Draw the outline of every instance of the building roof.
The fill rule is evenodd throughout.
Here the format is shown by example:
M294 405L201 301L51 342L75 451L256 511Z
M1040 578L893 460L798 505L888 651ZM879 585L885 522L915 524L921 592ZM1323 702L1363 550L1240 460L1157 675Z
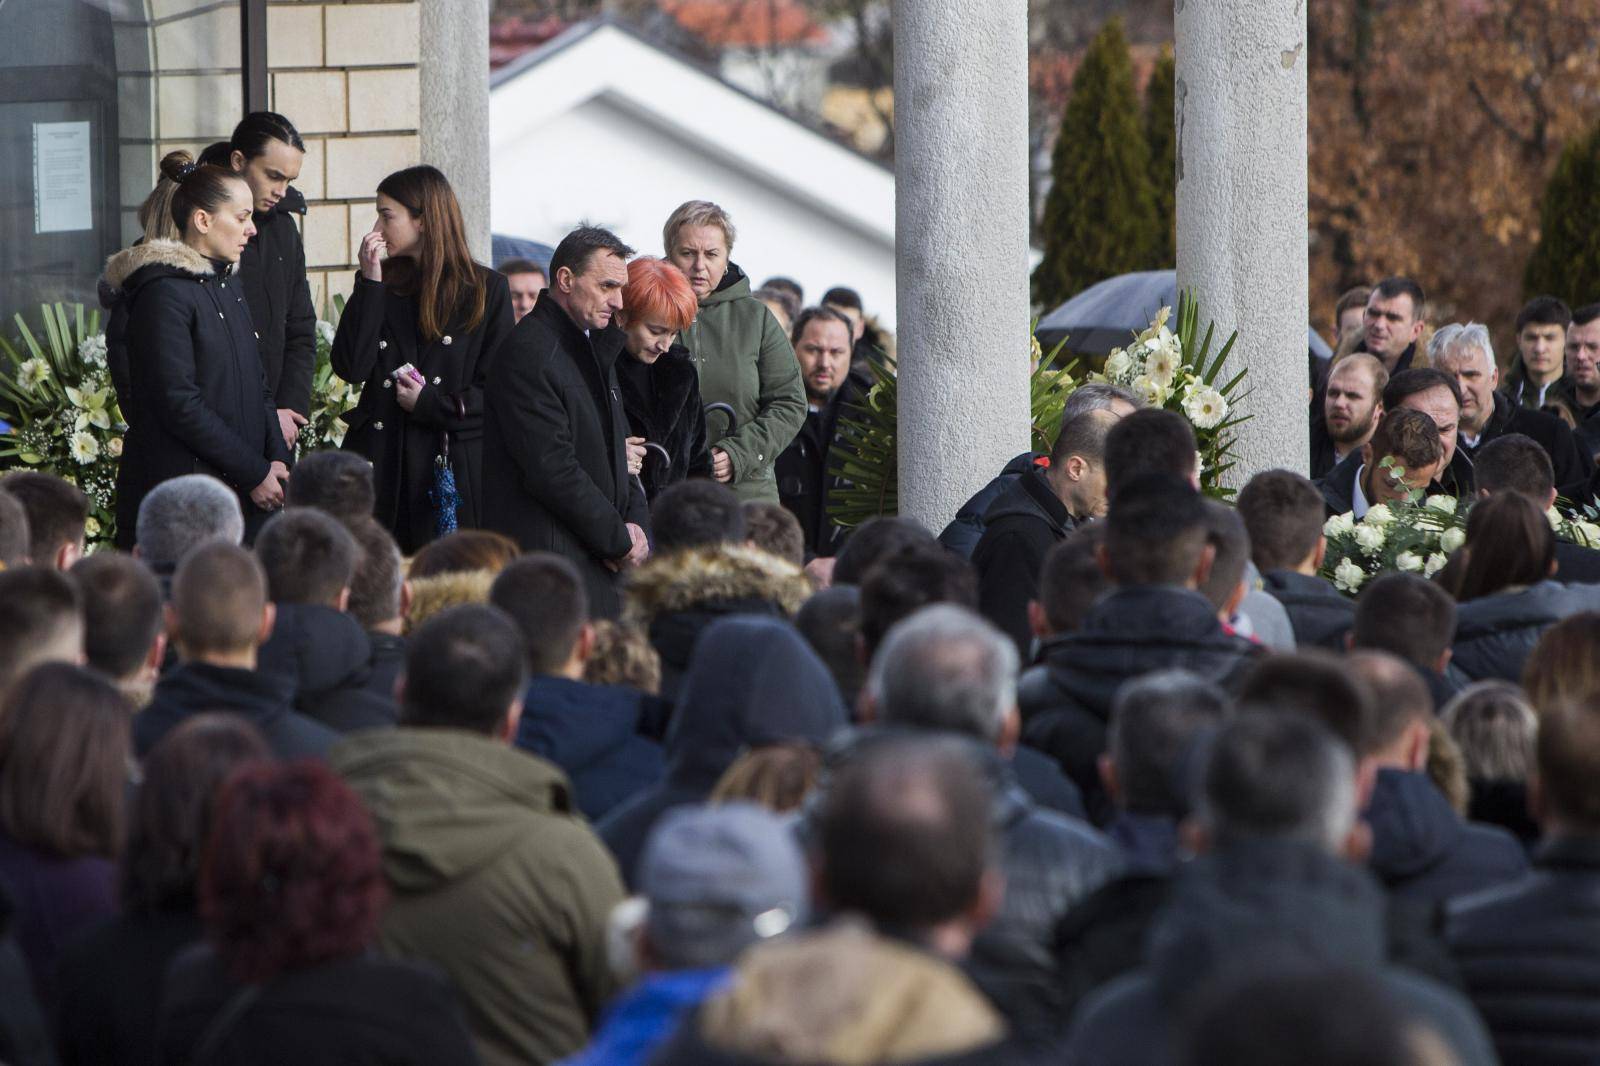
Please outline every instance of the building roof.
M722 48L763 49L807 46L825 44L829 38L827 30L814 20L810 12L795 0L659 0L660 9L671 17L683 28L711 46Z

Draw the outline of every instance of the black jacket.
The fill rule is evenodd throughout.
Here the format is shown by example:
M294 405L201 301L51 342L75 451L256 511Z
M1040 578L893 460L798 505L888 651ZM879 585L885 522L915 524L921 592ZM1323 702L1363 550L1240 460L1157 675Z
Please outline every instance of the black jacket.
M985 530L985 513L998 497L1023 474L1048 458L1046 453L1030 452L1014 457L997 476L964 503L954 518L938 536L940 543L948 549L970 560Z
M326 606L277 603L273 634L259 649L257 671L275 677L294 679L294 709L339 733L397 725L399 713L392 695L381 695L371 689L372 645L367 634L353 617Z
M1525 662L1545 630L1570 614L1600 609L1600 588L1546 581L1520 590L1493 594L1460 604L1457 611L1457 626L1450 668L1452 675L1475 681L1496 678L1519 684Z
M447 445L460 499L457 516L461 528L480 527L489 488L480 482L485 432L485 386L502 343L511 332L513 321L506 278L482 265L474 266L485 289L484 315L475 328L467 329L464 314L453 315L440 338L427 343L419 332L417 298L358 275L331 348L331 368L344 380L363 387L359 404L342 418L349 428L342 446L373 462L376 518L394 533L404 555L413 554L436 536L436 511L429 499L436 459ZM409 362L426 380L413 411L407 413L397 403L391 372Z
M305 756L324 757L338 737L331 729L292 710L294 682L291 678L197 662L185 662L159 678L150 703L134 718L133 737L137 754L143 758L167 733L194 715L215 712L237 713L261 730L274 754L285 760Z
M157 240L120 252L107 263L106 282L120 292L121 311L112 327L124 331L114 345L126 358L127 394L122 409L129 426L117 479L117 545L132 547L139 505L151 488L172 477L199 472L217 477L238 493L249 539L269 515L250 502L249 493L267 477L271 461L289 462L290 454L279 429L274 402L267 390L250 313L237 279L179 241ZM108 358L114 341L108 335Z
M1335 443L1329 434L1319 404L1310 421L1310 454L1309 477L1314 481L1326 476L1340 460L1337 454Z
M278 408L290 408L305 416L310 413L310 392L316 357L315 336L316 314L311 301L301 231L290 213L306 215L306 202L301 192L289 187L284 196L269 212L253 214L256 231L242 254L237 271L259 338L259 350L267 386Z
M242 1066L294 1063L298 1066L476 1066L478 1060L453 986L438 971L403 962L362 955L284 973L261 986L259 995L218 1034L212 1055L202 1062L193 1057L215 1021L241 991L209 947L199 947L179 957L167 976L160 1027L160 1062L165 1066L209 1066L220 1063Z
M1260 651L1257 646L1224 630L1211 604L1197 592L1180 588L1147 586L1115 590L1096 603L1078 632L1052 638L1042 647L1039 664L1023 673L1017 695L1023 716L1023 742L1054 757L1082 791L1091 818L1102 825L1111 814L1096 763L1106 746L1106 732L1113 701L1123 682L1157 669L1184 668L1214 682L1229 686Z
M834 448L843 446L837 431L840 415L846 406L858 403L861 395L852 379L848 379L821 408L808 408L805 420L795 438L779 456L775 466L780 503L796 516L801 528L808 557L833 557L842 546L848 531L832 522L828 514L829 494L848 483L841 477L829 472Z
M1558 565L1556 579L1565 584L1600 584L1600 551L1557 538L1555 545L1555 552Z
M1004 489L983 515L985 530L972 555L979 582L979 605L981 613L1014 640L1023 661L1027 661L1034 637L1028 618L1028 603L1037 597L1040 574L1050 549L1067 537L1078 524L1050 486L1046 472L1034 466Z
M666 459L652 449L648 451L639 477L647 498L652 500L665 488L691 477L710 478L713 469L706 433L704 406L699 391L698 374L690 352L680 344L675 344L653 364L645 364L623 351L616 359L617 380L628 425L628 436L641 437L665 450Z
M369 652L366 690L377 697L394 701L395 683L403 672L406 649L406 642L404 636L368 631Z
M1559 494L1569 499L1582 501L1595 467L1593 460L1584 452L1573 432L1563 420L1555 415L1513 403L1502 393L1496 391L1493 395L1495 409L1482 431L1475 447L1458 438L1458 448L1473 457L1486 444L1507 434L1521 434L1533 440L1547 452L1552 462L1556 487Z
M1319 577L1286 570L1274 570L1263 575L1264 590L1281 603L1289 617L1297 647L1319 647L1341 652L1345 651L1345 638L1352 626L1355 609L1354 601L1342 595L1327 581Z
M1357 476L1364 464L1361 450L1352 452L1331 469L1328 474L1313 482L1323 495L1328 515L1333 516L1351 512L1353 508L1354 492ZM1474 493L1475 480L1471 458L1463 448L1457 447L1450 462L1426 491L1430 494L1440 493L1462 498L1470 498Z
M1549 840L1536 851L1533 873L1520 881L1454 901L1447 912L1446 935L1468 985L1470 995L1492 1033L1503 1062L1520 1066L1566 1066L1600 1061L1600 946L1600 837L1562 837Z
M11 930L15 905L4 888L0 885L0 1061L17 1066L53 1066L58 1060L53 1048L48 1024L37 1001L27 962Z
M625 443L628 428L614 366L623 345L623 332L614 325L587 336L546 292L512 332L491 371L485 412L483 457L484 527L514 538L525 551L550 551L570 559L584 578L593 615L604 618L618 614L617 576L604 563L626 556L633 546L626 526L630 521L648 529L645 495L627 473Z
M551 761L565 772L573 788L576 805L592 823L631 797L657 783L663 774L665 761L661 744L638 733L647 701L654 699L634 689L618 686L593 685L556 676L534 676L525 690L515 745Z
M1527 856L1519 842L1503 829L1465 822L1426 774L1381 768L1365 815L1373 835L1369 866L1393 896L1436 903L1521 877L1527 870Z
M63 955L59 971L57 1025L58 1050L62 1066L154 1066L158 1061L157 1032L153 1021L159 1017L164 977L173 959L204 936L199 917L192 909L124 915L112 919L73 943Z
M1064 1061L1085 1066L1159 1066L1180 1061L1177 1038L1182 1018L1200 994L1233 976L1252 972L1263 964L1301 963L1366 971L1382 982L1403 1012L1427 1021L1449 1043L1462 1066L1486 1066L1497 1062L1480 1020L1462 997L1445 986L1385 964L1385 896L1368 874L1303 843L1265 839L1229 843L1185 866L1174 885L1171 900L1155 919L1143 970L1102 988L1088 999L1075 1016Z
M634 886L637 863L650 830L663 815L676 807L703 802L730 765L748 748L788 740L806 741L821 747L848 719L831 674L797 632L785 622L757 616L720 619L709 628L690 664L666 740L666 772L660 782L614 809L596 828L611 851L627 884Z

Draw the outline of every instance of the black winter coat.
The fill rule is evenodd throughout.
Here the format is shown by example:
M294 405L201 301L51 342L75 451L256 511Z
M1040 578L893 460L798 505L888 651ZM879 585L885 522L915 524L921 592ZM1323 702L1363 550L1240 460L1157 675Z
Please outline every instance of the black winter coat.
M290 213L306 214L305 198L297 189L289 188L282 199L270 211L253 215L256 231L241 257L237 273L259 335L259 351L267 385L277 408L289 408L303 415L310 414L310 392L316 357L315 336L316 314L311 301L301 232Z
M1039 579L1048 553L1079 525L1051 488L1044 470L1034 466L1004 489L983 515L985 530L972 555L979 582L979 606L982 614L1015 641L1022 661L1028 662L1034 635L1028 617L1028 601L1037 598Z
M1483 429L1475 446L1470 446L1463 440L1458 440L1458 448L1472 458L1484 445L1507 434L1519 434L1529 437L1542 447L1551 459L1557 491L1561 496L1582 502L1595 468L1594 462L1584 451L1573 432L1561 418L1546 411L1532 409L1512 402L1502 393L1494 392L1495 411Z
M165 735L189 718L202 713L223 712L239 714L261 731L274 755L282 759L325 756L339 736L330 729L292 709L294 679L257 672L190 661L164 674L157 684L150 703L134 718L133 737L136 752L142 759Z
M1365 816L1373 834L1369 866L1393 896L1434 903L1520 878L1527 871L1527 857L1520 843L1504 829L1465 822L1426 774L1381 768Z
M1591 584L1600 583L1600 551L1557 538L1555 552L1558 565L1556 579L1565 584Z
M165 975L174 958L204 937L201 921L192 908L150 913L126 913L108 921L72 943L63 955L59 968L57 1026L58 1050L62 1066L153 1066L158 1062L155 1020L159 1015Z
M295 710L339 733L396 726L400 714L391 694L382 694L371 690L372 646L368 635L353 617L326 606L278 603L273 632L258 652L258 672L278 678L293 678Z
M160 1029L160 1062L165 1066L265 1066L289 1063L306 1066L475 1066L479 1062L454 988L439 971L403 961L358 956L283 973L261 986L259 995L220 1032L212 1054L205 1061L193 1057L215 1021L241 991L210 947L199 947L178 958L167 975Z
M1489 1028L1504 1063L1519 1066L1576 1066L1600 1062L1600 899L1600 837L1561 837L1549 840L1536 851L1533 874L1518 882L1453 901L1447 916L1446 935L1465 978L1470 995Z
M1451 675L1473 681L1497 678L1519 684L1525 662L1545 630L1561 619L1583 611L1600 610L1600 586L1566 585L1551 580L1519 590L1494 594L1460 604L1457 611L1457 626L1450 668Z
M531 679L523 695L523 708L514 745L546 759L564 771L572 785L576 807L593 823L638 793L654 786L663 774L665 761L661 744L639 733L651 697L637 690L621 686L589 684L557 676L539 675Z
M532 310L516 325L491 370L485 408L483 453L484 527L510 536L526 551L551 551L571 560L585 580L594 617L614 617L619 610L618 577L604 563L627 556L632 546L627 523L648 527L647 505L642 490L627 473L625 442L627 427L614 365L622 350L624 335L615 325L587 336L546 291Z
M1082 791L1092 820L1103 825L1112 814L1097 769L1098 756L1105 751L1107 726L1115 696L1124 682L1154 670L1177 667L1190 670L1209 680L1229 687L1262 650L1223 628L1209 602L1197 592L1180 588L1148 586L1115 590L1096 603L1079 632L1051 638L1041 649L1040 664L1023 673L1018 694L1025 743L1052 756Z
M666 459L652 449L648 451L639 477L648 500L653 500L665 488L691 477L710 478L713 469L697 372L690 352L680 344L675 344L653 364L644 364L624 351L616 359L618 384L628 425L628 436L640 437L665 449Z
M485 288L484 316L475 328L467 329L462 315L453 316L439 339L428 343L419 335L417 298L358 275L330 351L333 371L346 381L363 387L358 407L342 417L349 428L342 446L371 460L376 493L375 517L394 534L403 553L411 555L436 537L436 511L429 498L436 459L447 445L460 499L457 518L461 528L479 528L487 490L480 482L485 418L484 389L498 350L514 325L505 277L480 265L474 265ZM413 411L407 414L397 403L391 372L409 362L424 376L425 383Z
M997 476L964 503L954 518L939 535L938 540L944 547L970 560L985 530L984 514L999 496L1024 473L1033 468L1049 456L1045 453L1030 452L1014 457Z
M237 279L183 243L158 239L114 255L107 266L106 283L120 292L122 311L111 328L125 332L107 344L126 354L126 401L122 409L128 425L117 481L118 547L132 547L139 505L150 490L170 478L199 472L219 478L238 494L249 540L269 515L250 502L249 495L267 476L272 461L288 462L291 456L279 429L274 403L266 387L252 318Z
M842 477L828 473L833 449L841 444L836 430L844 406L857 402L859 395L853 381L847 380L821 409L808 409L805 420L795 438L779 456L775 464L780 503L795 516L801 527L807 557L834 557L842 546L848 531L834 523L828 515L829 496L846 483Z
M1319 647L1341 652L1345 651L1345 638L1352 626L1355 609L1354 601L1340 594L1329 582L1319 577L1286 570L1274 570L1263 575L1264 590L1282 604L1289 617L1297 647Z

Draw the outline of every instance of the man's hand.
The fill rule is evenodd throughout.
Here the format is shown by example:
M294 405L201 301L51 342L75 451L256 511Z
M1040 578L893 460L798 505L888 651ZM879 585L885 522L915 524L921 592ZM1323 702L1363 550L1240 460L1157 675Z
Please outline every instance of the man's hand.
M831 557L817 557L805 566L804 571L813 583L816 589L821 590L831 587L836 558Z
M282 435L286 444L292 451L298 438L300 428L307 424L308 419L292 409L280 408L276 411Z
M276 510L282 507L285 499L285 488L289 475L287 467L281 461L273 461L270 465L268 476L250 494L251 501L260 509L270 511Z
M628 473L635 475L640 474L646 454L645 437L627 437L626 442L626 458Z
M713 477L717 482L730 483L733 479L733 464L727 453L719 449L712 449L713 465Z
M424 384L405 372L395 376L395 386L396 400L401 409L409 413L414 410Z
M604 560L604 565L614 573L619 573L626 568L638 566L648 559L650 552L648 539L642 528L634 523L627 523L626 527L629 534L632 546L628 554L620 558Z

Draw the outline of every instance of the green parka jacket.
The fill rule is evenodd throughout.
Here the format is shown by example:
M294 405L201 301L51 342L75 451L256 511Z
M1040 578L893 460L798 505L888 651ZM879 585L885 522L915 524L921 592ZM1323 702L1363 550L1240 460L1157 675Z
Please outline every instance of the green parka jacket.
M802 378L790 341L765 305L752 296L749 279L737 265L731 263L719 287L701 300L697 321L683 334L682 343L691 351L699 376L700 393L704 404L728 403L736 413L738 427L730 436L725 413L709 413L706 422L709 445L728 454L733 466L733 488L742 501L780 502L773 465L799 432L806 418L807 406Z
M353 734L335 748L330 761L365 801L381 837L385 875L392 895L380 932L380 949L396 958L425 960L446 971L459 991L484 1066L553 1062L585 1046L600 1009L613 990L605 953L605 921L624 893L615 863L574 807L567 778L551 763L483 736L449 729L404 728Z

